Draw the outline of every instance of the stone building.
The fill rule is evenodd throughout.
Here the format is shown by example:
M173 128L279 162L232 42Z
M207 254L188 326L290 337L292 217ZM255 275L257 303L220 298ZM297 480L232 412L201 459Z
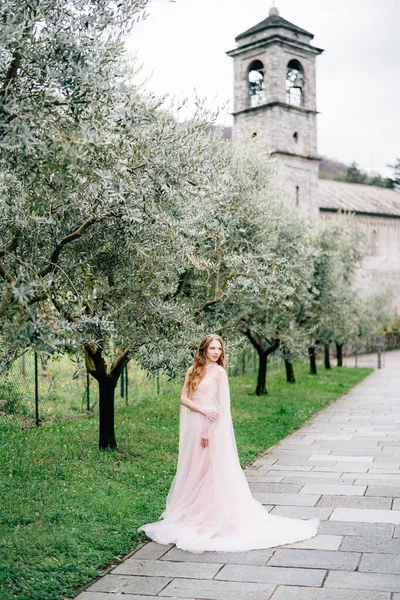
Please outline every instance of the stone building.
M317 150L316 58L323 50L312 45L313 34L291 23L280 16L277 8L272 8L267 18L236 37L237 47L226 54L233 58L234 70L234 103L232 137L236 140L257 136L280 165L279 178L288 201L313 220L331 217L340 210L353 211L360 226L367 230L370 242L370 254L364 261L362 269L359 274L359 285L370 288L391 284L397 288L395 306L396 313L400 313L400 192L390 189L318 179L319 161Z

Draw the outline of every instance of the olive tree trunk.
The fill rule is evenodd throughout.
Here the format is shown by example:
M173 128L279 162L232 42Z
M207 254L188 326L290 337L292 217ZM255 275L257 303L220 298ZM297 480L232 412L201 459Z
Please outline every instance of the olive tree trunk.
M343 365L343 344L336 343L336 349L337 365L338 367L342 367Z
M331 369L330 358L330 350L329 345L328 343L324 343L324 363L325 369Z
M117 448L114 418L115 409L114 402L116 385L123 369L129 361L129 349L122 350L112 363L109 369L103 355L103 343L101 342L96 346L87 344L85 347L85 360L86 366L90 374L97 380L99 387L99 450L113 450Z
M315 350L315 346L312 346L308 348L308 352L310 365L310 374L315 375L317 375L316 356Z
M257 396L267 395L268 393L266 385L267 372L268 356L278 348L280 343L279 340L268 340L253 332L249 329L242 326L241 330L251 343L256 350L259 358L257 380L257 384L255 392Z
M287 383L295 384L295 379L293 365L291 361L287 358L284 358L285 367L286 375L286 379Z
M116 449L117 445L115 436L114 417L114 404L116 383L111 376L107 376L98 380L99 390L99 449Z

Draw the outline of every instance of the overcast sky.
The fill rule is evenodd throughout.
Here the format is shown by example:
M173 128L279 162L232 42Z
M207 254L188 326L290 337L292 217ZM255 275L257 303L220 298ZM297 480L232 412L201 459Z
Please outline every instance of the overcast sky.
M318 153L348 163L354 160L364 169L390 175L391 171L388 167L400 153L400 0L277 0L276 5L282 17L315 34L311 44L326 50L317 60ZM147 88L159 94L193 98L194 90L211 105L218 106L228 103L225 113L225 124L231 124L233 81L232 59L224 53L236 46L234 37L268 16L272 0L177 0L173 3L163 0L151 0L148 9L148 18L136 25L129 43L130 50L136 53L139 62L143 64L142 77L148 77Z

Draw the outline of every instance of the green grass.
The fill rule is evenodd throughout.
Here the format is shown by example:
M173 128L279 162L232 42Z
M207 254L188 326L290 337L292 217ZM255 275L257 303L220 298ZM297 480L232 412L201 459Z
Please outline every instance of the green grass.
M45 366L38 360L38 374L39 418L43 421L57 421L62 419L76 417L86 413L87 407L87 397L86 390L87 382L86 371L82 364L78 366L68 354L60 354L48 360ZM9 426L13 425L17 427L22 424L28 426L35 425L35 388L34 357L33 353L26 353L25 357L15 360L6 376L2 375L0 379L0 416L8 420ZM138 399L157 393L157 381L155 377L150 377L132 360L128 366L129 371L128 376L129 385L128 396ZM96 381L90 376L89 381L89 401L90 411L97 412L98 408L98 387ZM121 397L119 385L115 396L117 407L125 405L125 397ZM166 377L161 377L162 389L171 390L171 384Z
M97 448L98 416L53 424L26 431L7 428L7 419L0 428L2 447L0 464L0 599L5 600L58 600L75 595L77 586L89 583L117 556L128 553L145 535L136 533L138 526L157 519L164 508L166 495L176 468L179 400L180 385L169 383L160 396L142 394L134 404L118 409L116 416L116 430L119 452L99 452ZM255 378L254 372L230 380L232 395L232 411L241 463L245 465L310 418L313 414L348 390L370 373L372 369L333 369L329 372L323 371L316 377L310 376L306 365L295 365L297 385L285 384L283 370L274 369L269 374L269 395L261 398L254 396Z

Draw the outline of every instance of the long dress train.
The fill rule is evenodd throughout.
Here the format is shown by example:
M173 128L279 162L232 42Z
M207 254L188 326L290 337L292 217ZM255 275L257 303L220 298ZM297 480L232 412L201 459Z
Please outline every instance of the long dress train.
M192 401L219 411L220 415L218 422L212 422L200 413L181 405L180 412L179 450L177 470L167 497L166 508L157 522L144 525L139 528L151 539L161 544L174 544L179 548L195 553L206 551L242 551L272 547L304 540L315 536L320 522L318 518L303 520L269 514L260 503L253 498L239 461L231 416L229 386L227 374L221 366L211 363L206 369L206 374L193 395ZM205 437L209 439L208 447L202 447L200 442Z

